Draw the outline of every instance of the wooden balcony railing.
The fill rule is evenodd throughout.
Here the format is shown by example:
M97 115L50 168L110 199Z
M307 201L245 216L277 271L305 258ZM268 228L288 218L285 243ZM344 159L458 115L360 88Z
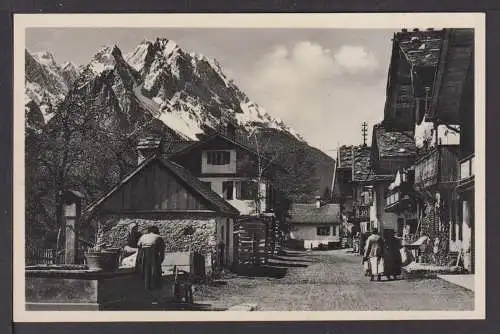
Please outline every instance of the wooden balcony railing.
M440 146L434 149L418 160L415 165L415 188L418 190L424 189L435 185L452 186L458 179L458 163L457 154L458 146L454 145L449 145L447 146Z
M464 180L473 177L475 174L474 169L475 161L475 157L476 156L472 155L460 161L460 180Z

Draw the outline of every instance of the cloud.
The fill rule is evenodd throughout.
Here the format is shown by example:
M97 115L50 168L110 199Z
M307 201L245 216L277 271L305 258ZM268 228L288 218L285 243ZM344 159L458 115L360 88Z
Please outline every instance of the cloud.
M317 43L302 41L290 47L278 44L269 52L256 61L253 67L242 80L242 86L252 100L259 104L271 115L282 119L289 125L301 133L310 144L326 151L340 143L360 143L361 138L360 131L361 123L366 120L372 126L383 114L383 106L385 99L385 75L377 76L378 63L374 55L362 46L343 45L335 52Z
M367 70L370 71L376 69L378 65L377 61L375 57L372 53L367 52L362 46L357 46L343 45L335 55L335 59L341 67L351 73L356 73L363 70Z

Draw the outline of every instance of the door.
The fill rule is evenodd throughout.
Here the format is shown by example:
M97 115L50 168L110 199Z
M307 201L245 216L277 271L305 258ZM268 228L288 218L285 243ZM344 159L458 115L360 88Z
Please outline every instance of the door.
M229 263L230 242L230 235L231 231L230 226L230 219L228 219L226 220L225 237L225 248L224 246L225 254L225 265L228 265Z
M221 224L221 239L219 253L219 262L221 266L225 266L225 248L226 250L224 238L225 234L225 225L223 224Z

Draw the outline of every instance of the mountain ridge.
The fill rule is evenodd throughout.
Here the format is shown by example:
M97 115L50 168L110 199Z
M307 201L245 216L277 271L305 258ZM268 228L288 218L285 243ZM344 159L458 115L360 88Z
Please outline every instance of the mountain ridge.
M302 159L317 168L316 175L320 180L316 187L299 200L307 201L322 194L331 182L334 160L319 149L309 146L303 137L278 118L274 118L242 92L224 72L217 60L192 52L186 52L174 42L165 38L158 38L152 41L144 40L126 54L117 45L101 47L91 58L88 63L78 67L69 61L59 66L49 52L39 53L34 57L26 50L27 79L27 86L38 84L36 93L48 95L48 100L30 98L26 89L26 127L38 133L44 128L57 129L65 119L61 116L53 117L58 114L70 113L75 116L91 119L90 131L106 134L100 139L102 144L112 151L118 147L125 152L127 163L115 175L101 176L108 181L101 180L96 190L83 190L91 197L97 196L110 184L124 175L133 165L135 149L134 143L140 135L155 133L177 140L198 140L201 136L220 131L223 124L234 124L243 137L257 129L265 129L263 136L277 139L271 150L294 150L298 147L305 152ZM56 86L62 92L67 92L64 97L56 96ZM129 143L113 148L113 142L121 141ZM43 60L41 64L32 64L37 58ZM292 155L286 164L294 164ZM82 146L95 144L81 142Z

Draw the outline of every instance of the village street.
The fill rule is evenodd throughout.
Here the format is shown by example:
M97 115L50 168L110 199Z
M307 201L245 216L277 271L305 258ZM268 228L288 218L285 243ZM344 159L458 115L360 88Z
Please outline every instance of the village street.
M272 261L272 265L266 269L267 273L244 276L229 275L210 286L200 286L195 293L195 303L205 304L217 309L226 309L236 305L245 304L257 304L257 310L282 311L305 310L309 311L336 310L473 310L473 293L469 291L439 279L405 279L393 281L370 282L368 278L362 275L361 257L340 249L332 251L290 252Z

